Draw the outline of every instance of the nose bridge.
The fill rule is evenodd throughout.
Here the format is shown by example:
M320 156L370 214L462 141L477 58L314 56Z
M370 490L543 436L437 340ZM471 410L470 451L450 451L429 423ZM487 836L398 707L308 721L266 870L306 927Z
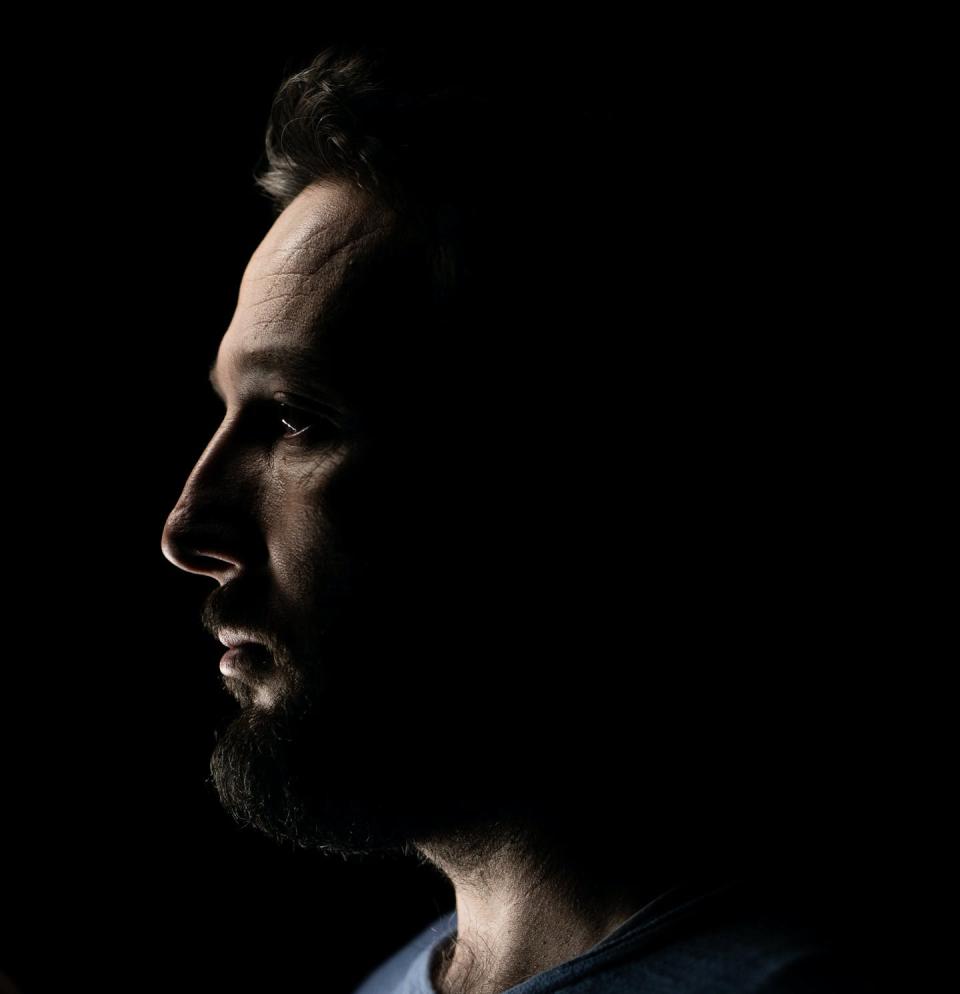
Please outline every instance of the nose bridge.
M240 518L249 516L251 508L243 502L251 496L244 482L242 463L232 443L231 421L225 420L210 439L189 473L180 494L165 523L162 539L162 549L165 556L177 565L190 571L213 573L212 563L239 565L242 557L241 541L243 530Z
M225 443L229 433L229 425L225 420L210 438L188 474L176 503L171 513L171 517L178 518L190 515L194 507L210 500L217 490L217 473L224 470Z

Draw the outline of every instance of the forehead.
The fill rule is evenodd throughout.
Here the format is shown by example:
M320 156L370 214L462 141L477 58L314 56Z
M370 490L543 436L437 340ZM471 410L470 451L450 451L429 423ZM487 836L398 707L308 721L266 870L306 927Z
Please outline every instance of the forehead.
M371 270L371 262L397 231L397 215L367 192L337 180L326 180L307 187L280 214L253 253L243 273L234 314L220 344L216 362L217 378L223 383L236 365L256 352L316 353L330 332L330 320L342 307L344 295Z

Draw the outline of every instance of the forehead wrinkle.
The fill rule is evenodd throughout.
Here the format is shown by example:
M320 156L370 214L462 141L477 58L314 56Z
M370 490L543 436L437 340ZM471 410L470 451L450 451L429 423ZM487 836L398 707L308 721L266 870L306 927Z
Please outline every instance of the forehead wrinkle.
M247 282L254 283L266 280L287 277L297 277L310 278L315 276L347 249L358 247L379 233L393 230L394 226L393 222L386 222L368 229L355 232L338 244L331 247L323 244L311 253L312 257L307 263L309 267L313 261L317 262L312 268L300 269L281 269L250 278ZM308 249L304 246L321 232L319 232L290 248L278 247L270 255L307 255ZM384 239L378 238L377 243Z
M242 351L284 344L301 349L314 349L325 336L330 317L339 310L340 292L355 293L358 287L352 275L362 273L363 262L376 256L381 245L392 240L392 231L399 228L400 215L364 191L355 191L351 186L327 184L303 191L276 220L249 261L241 281L235 313L225 336L230 348Z
M397 219L395 212L368 192L341 182L329 180L319 181L304 189L284 210L274 223L251 259L252 268L257 268L260 263L280 259L280 264L275 273L287 273L287 259L300 256L305 262L292 272L307 272L319 270L330 256L376 232L391 228ZM258 279L275 274L268 272Z
M317 232L313 239L304 239L298 246L282 252L287 258L309 256L293 268L282 268L247 280L241 294L244 316L241 324L248 332L261 331L277 326L283 326L284 335L309 334L323 313L331 307L344 283L347 270L375 252L376 248L386 240L394 226L388 220L364 229L351 231L346 238L331 245L324 232Z

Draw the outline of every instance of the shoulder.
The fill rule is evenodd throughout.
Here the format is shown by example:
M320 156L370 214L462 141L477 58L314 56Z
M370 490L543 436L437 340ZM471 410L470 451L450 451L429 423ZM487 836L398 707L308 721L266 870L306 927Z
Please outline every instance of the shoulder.
M446 912L432 921L365 978L353 994L417 994L421 994L413 974L420 958L427 955L429 950L433 948L454 928L455 912Z
M606 943L556 975L555 983L529 989L546 992L554 989L585 994L643 991L647 994L873 994L879 989L855 954L838 936L822 928L816 914L800 913L794 908L769 902L747 890L735 888L716 897L657 917L613 942Z
M852 957L838 937L825 931L813 920L795 916L786 910L745 903L721 911L715 918L708 918L658 951L652 951L651 968L655 970L679 970L691 979L690 992L717 994L866 994L873 990L865 976L859 974Z

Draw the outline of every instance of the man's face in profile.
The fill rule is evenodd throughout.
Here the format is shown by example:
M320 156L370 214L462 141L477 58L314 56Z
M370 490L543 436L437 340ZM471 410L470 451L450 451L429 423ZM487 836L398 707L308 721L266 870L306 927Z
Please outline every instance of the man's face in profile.
M373 248L389 239L389 218L347 187L329 184L308 188L281 214L248 263L241 284L236 309L210 372L211 384L225 405L225 418L192 472L166 525L164 552L183 568L212 576L220 586L207 603L204 620L209 630L228 644L255 642L269 651L241 648L222 663L226 687L242 703L267 712L298 695L308 674L304 662L320 657L319 639L348 584L351 560L342 558L336 522L337 487L361 454L364 440L356 397L347 395L350 370L336 369L335 313L345 306L347 275L369 267ZM309 678L323 680L322 667L310 667Z
M448 746L443 712L469 713L460 676L468 658L461 645L443 641L456 630L454 605L467 591L442 591L452 581L442 564L455 546L457 515L443 493L456 478L455 457L445 446L444 390L417 342L426 339L428 274L423 255L407 237L393 212L353 186L333 181L309 186L284 210L253 255L244 273L233 318L220 344L210 378L225 404L225 416L191 473L164 529L163 553L181 568L216 579L202 618L207 629L230 647L221 664L225 686L242 708L220 739L212 759L213 780L227 809L271 834L351 850L390 845L462 818L468 803L434 782L412 791L408 771ZM437 694L436 670L446 671Z

